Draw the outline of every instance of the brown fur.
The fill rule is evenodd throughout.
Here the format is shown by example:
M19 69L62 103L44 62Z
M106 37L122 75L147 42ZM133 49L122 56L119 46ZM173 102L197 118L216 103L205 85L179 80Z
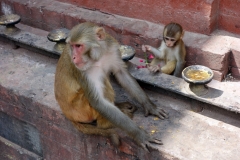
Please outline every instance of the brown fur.
M159 71L162 73L168 74L172 74L177 77L181 77L181 74L183 69L185 65L185 61L186 51L184 43L182 39L184 32L180 24L176 23L169 23L169 24L165 26L163 33L163 40L159 48L155 48L151 46L147 45L142 46L144 52L146 50L152 52L155 56L155 57L148 67L148 68L151 72L155 72ZM164 39L166 38L170 38L176 40L174 41L168 41Z
M80 73L73 63L71 63L70 57L67 52L69 49L68 45L63 52L58 62L56 71L55 80L55 96L60 106L62 111L67 118L72 122L77 129L86 134L92 134L106 136L110 137L115 145L119 145L119 137L114 129L114 125L105 118L91 106L88 100L85 95L84 91L79 82L80 81L78 77ZM104 82L105 86L104 95L110 102L114 103L115 96L114 91L107 77ZM127 115L132 118L135 107L129 103L121 103L116 105ZM89 124L95 120L97 121L97 126Z
M93 134L111 137L112 140L115 145L120 145L119 137L114 128L119 127L128 133L139 144L145 149L147 150L147 146L152 147L151 143L162 144L161 141L153 139L143 130L138 127L131 119L136 108L128 102L115 104L114 102L115 98L114 91L109 79L109 74L113 73L120 84L135 98L143 105L146 115L153 114L158 116L163 119L167 117L167 115L163 109L158 109L149 99L134 79L129 74L126 69L124 62L120 58L119 44L115 39L106 33L103 28L97 26L91 23L84 23L74 27L70 32L70 36L67 40L67 44L58 62L55 77L55 96L64 114L75 126L80 131L87 134Z

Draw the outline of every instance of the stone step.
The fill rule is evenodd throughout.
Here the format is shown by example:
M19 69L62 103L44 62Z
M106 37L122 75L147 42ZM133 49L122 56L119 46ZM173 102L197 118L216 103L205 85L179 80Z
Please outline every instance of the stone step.
M202 96L198 96L189 89L189 84L184 81L183 79L168 75L162 74L157 74L153 75L146 69L137 69L136 65L142 65L139 57L134 57L129 66L129 70L132 75L138 80L160 88L192 98L202 102L217 106L233 112L240 113L240 98L239 93L240 87L240 83L235 83L234 87L229 87L231 83L226 84L227 87L221 87L223 84L220 82L213 80L209 85L208 89L208 93ZM48 32L28 26L22 24L18 24L17 26L19 30L10 33L6 32L9 31L4 26L0 26L0 35L4 40L8 40L12 41L15 45L27 48L28 49L42 53L51 57L58 58L61 52L54 49L56 43L48 41L47 36Z
M105 13L94 10L90 10L78 7L70 4L52 0L44 0L37 2L34 0L23 1L15 0L2 0L7 8L22 16L22 23L48 31L55 29L64 27L70 29L80 22L89 21L94 22L102 26L121 43L133 46L136 50L136 57L143 57L141 49L141 44L148 44L157 47L160 45L162 32L164 26L149 22ZM196 64L204 65L210 68L214 71L214 79L220 81L224 79L230 71L234 77L240 77L240 48L238 44L240 44L240 36L221 31L216 31L211 35L209 36L186 31L184 39L187 49L186 66Z

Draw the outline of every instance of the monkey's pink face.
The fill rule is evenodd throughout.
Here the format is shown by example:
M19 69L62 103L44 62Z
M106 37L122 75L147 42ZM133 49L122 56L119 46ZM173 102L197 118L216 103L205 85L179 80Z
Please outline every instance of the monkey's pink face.
M70 43L71 48L72 52L72 56L71 54L72 58L71 56L73 62L78 68L82 68L86 63L86 61L84 61L83 56L83 55L85 52L85 46L81 44Z
M176 41L175 38L168 37L164 37L166 46L169 47L173 47Z

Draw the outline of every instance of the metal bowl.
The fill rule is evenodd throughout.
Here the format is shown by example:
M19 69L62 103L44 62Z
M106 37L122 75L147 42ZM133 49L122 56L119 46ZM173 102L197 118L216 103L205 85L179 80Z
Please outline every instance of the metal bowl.
M198 84L206 84L210 82L213 78L213 71L209 68L205 66L199 65L193 65L186 67L182 72L182 76L185 81L189 83ZM194 75L191 73L195 73ZM205 76L202 76L203 75Z
M135 55L135 49L133 47L126 45L120 45L119 49L121 53L122 59L122 60L127 61L132 59Z
M20 22L21 19L19 15L13 14L7 14L9 15L4 15L0 17L0 25L4 25L9 26L10 25L14 25Z
M50 32L47 37L50 41L55 42L65 42L65 40L66 40L69 33L69 30L65 28L60 28L62 29L56 29Z

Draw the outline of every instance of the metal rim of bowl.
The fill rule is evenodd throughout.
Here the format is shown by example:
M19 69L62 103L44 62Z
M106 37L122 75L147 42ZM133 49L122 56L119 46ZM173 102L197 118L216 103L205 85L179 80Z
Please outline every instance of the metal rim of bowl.
M189 83L198 84L206 84L210 82L213 78L213 71L209 68L205 66L199 65L193 65L186 67L182 72L182 76L185 81ZM210 77L204 80L192 80L186 77L185 75L188 70L193 70L195 68L204 68L202 69L208 72L210 72Z
M120 45L120 47L126 47L132 50L132 54L126 56L122 56L122 60L127 61L132 59L135 55L135 49L133 47L126 45Z
M47 36L48 40L54 42L65 42L65 41L67 38L69 31L69 30L65 28L60 28L62 29L56 29L51 31ZM62 36L57 38L56 38L53 36L58 34L58 32L61 33L61 32L66 36Z
M9 15L4 15L0 17L0 25L4 25L8 26L9 25L13 25L19 23L21 21L21 17L19 15L15 14L7 14ZM8 17L10 17L11 16L15 17L15 21L12 21L8 22ZM5 19L7 20L2 20Z

